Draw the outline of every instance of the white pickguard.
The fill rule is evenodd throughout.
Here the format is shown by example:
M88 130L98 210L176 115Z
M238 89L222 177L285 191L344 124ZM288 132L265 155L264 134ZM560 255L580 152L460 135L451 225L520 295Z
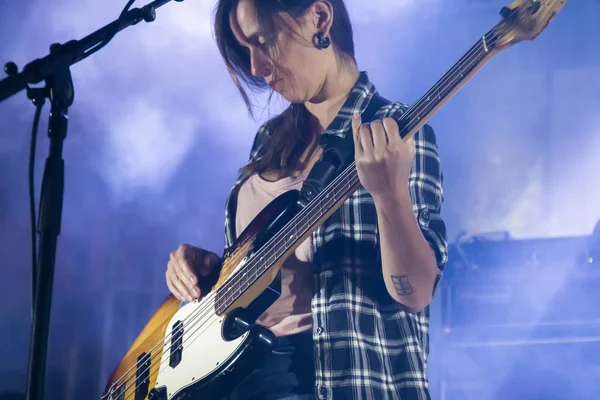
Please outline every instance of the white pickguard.
M165 334L166 340L160 367L155 387L163 386L167 388L169 399L183 389L210 375L232 356L248 337L249 331L233 341L225 341L222 336L222 327L226 316L221 317L216 315L214 308L214 304L209 295L200 302L196 301L185 305L175 314L169 323L169 328ZM182 339L182 357L180 362L174 369L169 365L171 342L171 334L174 325L181 320L184 324L184 331ZM240 269L243 265L239 265L236 270Z

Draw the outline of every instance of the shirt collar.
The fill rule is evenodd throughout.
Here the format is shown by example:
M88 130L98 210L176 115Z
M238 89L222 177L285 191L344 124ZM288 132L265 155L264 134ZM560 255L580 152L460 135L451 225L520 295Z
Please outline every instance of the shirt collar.
M362 114L365 110L373 97L377 92L375 87L368 77L367 72L361 71L358 79L337 115L323 134L324 135L333 135L344 138L351 129L352 117L354 113L358 113Z

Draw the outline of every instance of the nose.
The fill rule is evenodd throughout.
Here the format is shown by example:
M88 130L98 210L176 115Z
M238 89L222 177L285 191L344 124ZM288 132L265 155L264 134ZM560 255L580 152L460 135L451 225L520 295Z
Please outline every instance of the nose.
M272 67L270 58L260 49L252 49L251 52L251 72L253 76L261 78L265 78L269 76L272 72Z

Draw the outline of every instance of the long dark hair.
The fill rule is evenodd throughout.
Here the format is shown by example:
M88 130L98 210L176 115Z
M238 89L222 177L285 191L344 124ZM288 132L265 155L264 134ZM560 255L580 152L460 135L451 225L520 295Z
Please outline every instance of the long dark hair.
M267 141L258 160L243 167L240 173L247 175L278 169L283 172L291 172L296 168L298 159L310 143L311 124L308 111L303 104L291 104L285 111L267 122L269 137L262 139ZM251 115L253 115L252 104L244 86L256 92L270 89L264 79L252 76L249 52L237 42L230 25L230 13L235 11L240 0L219 0L214 13L214 29L217 45L232 78L238 88ZM282 29L286 29L285 22L277 13L288 13L295 21L305 15L309 8L316 0L253 0L257 13L262 32L273 50L273 54L278 55L277 38ZM332 5L334 20L330 30L331 43L338 58L341 62L355 61L353 33L350 18L343 0L326 0Z

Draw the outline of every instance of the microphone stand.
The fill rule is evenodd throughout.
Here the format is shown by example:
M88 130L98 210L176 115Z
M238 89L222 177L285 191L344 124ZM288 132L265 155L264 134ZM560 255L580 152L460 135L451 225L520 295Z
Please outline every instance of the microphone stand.
M156 9L172 0L156 0L141 8L135 8L123 13L118 19L80 40L72 40L64 44L54 44L50 46L50 54L43 58L35 60L26 65L21 73L12 61L4 66L8 77L0 81L0 102L26 88L28 96L36 106L44 103L46 96L51 102L48 131L49 140L49 154L46 160L42 184L37 232L39 236L39 252L33 278L33 307L27 387L27 400L43 400L44 393L47 350L57 242L61 227L64 186L64 161L62 157L63 143L67 135L68 111L74 100L74 89L70 71L70 66L84 59L102 48L119 32L142 21L151 22L156 19ZM38 83L45 80L45 88L31 88L27 85Z

